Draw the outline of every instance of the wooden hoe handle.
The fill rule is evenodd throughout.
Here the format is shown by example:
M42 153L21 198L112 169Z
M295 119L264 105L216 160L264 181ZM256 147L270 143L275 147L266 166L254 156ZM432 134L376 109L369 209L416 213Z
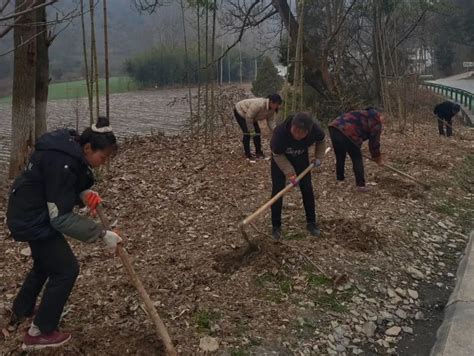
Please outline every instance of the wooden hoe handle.
M411 180L420 185L425 189L428 190L431 188L430 185L427 184L420 181L404 172L401 171L391 166L384 163L381 166L386 168L410 180ZM363 157L370 160L375 162L375 160L370 157L366 155L363 155Z
M279 192L273 197L259 208L253 213L244 219L241 223L242 227L243 226L247 225L260 215L266 210L270 207L279 199L290 190L293 188L293 184L289 184ZM298 182L309 172L316 166L312 162L304 171L297 176L296 181ZM325 156L332 148L328 147L325 152Z
M167 355L174 356L177 354L167 330L143 285L143 284L132 266L129 256L125 249L121 245L117 245L117 253L121 259L124 267L130 279L137 290L141 298L145 305L145 308L155 326L157 334L162 340L164 344ZM104 213L102 206L97 206L97 212L104 228L106 229L110 229L110 225Z

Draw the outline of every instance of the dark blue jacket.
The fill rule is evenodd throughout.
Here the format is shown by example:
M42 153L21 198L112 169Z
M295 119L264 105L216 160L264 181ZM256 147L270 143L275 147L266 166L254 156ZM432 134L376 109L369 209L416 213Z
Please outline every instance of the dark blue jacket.
M449 120L459 112L459 110L455 111L454 111L456 104L452 102L448 101L439 104L435 106L434 110L434 114L438 116L438 117L442 119Z

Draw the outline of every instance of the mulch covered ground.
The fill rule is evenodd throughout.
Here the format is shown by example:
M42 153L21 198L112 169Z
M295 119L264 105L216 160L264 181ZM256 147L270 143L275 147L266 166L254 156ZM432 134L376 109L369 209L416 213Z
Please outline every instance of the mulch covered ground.
M272 243L269 213L261 217L246 230L257 248L247 248L237 224L271 197L270 161L262 161L252 164L243 159L238 128L216 137L214 147L183 137L134 137L126 140L108 170L98 172L98 190L105 199L106 211L112 221L117 219L135 267L181 354L186 355L203 353L199 346L201 337L210 336L218 341L218 354L238 355L271 353L290 354L358 353L364 350L394 353L399 339L407 332L422 304L423 296L415 294L421 281L435 283L447 273L447 259L457 259L466 241L466 232L473 209L474 132L464 129L463 136L450 139L437 136L436 123L416 124L416 130L402 133L387 127L381 139L387 163L432 186L427 190L370 162L366 162L366 175L372 191L367 194L355 193L351 163L347 161L347 182L336 184L334 158L332 153L312 175L322 236L315 239L307 234L299 190L292 191L284 198L284 241L280 244ZM149 355L162 353L162 346L146 313L118 258L108 258L101 244L87 245L71 241L81 265L81 273L66 310L60 327L73 332L73 340L61 349L38 353L44 355L75 354L130 354ZM0 312L5 323L7 310L32 262L20 252L26 246L9 239L4 222L0 229ZM3 330L0 354L21 353L21 331L10 332ZM387 335L386 330L394 326L406 327L396 335ZM4 196L0 213L6 211Z

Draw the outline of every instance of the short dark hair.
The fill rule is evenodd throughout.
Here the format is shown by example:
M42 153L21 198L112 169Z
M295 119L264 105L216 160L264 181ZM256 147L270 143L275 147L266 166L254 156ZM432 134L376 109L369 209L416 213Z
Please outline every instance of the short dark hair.
M384 110L382 108L374 106L369 106L365 108L365 111L374 111L380 113L382 113Z
M313 128L314 122L309 112L298 112L292 119L292 126L294 126L299 129L308 132Z
M268 95L267 98L268 100L269 98L270 102L276 103L278 104L282 104L283 101L280 95L278 94L270 94L272 95Z
M82 133L79 138L79 142L81 146L83 146L90 142L93 151L106 149L111 147L113 151L117 151L117 141L115 136L113 132L98 132L94 131L91 127L87 127ZM104 116L99 116L95 125L97 129L109 126L109 119Z
M453 112L459 113L457 112L459 112L461 108L459 104L454 104L453 107Z

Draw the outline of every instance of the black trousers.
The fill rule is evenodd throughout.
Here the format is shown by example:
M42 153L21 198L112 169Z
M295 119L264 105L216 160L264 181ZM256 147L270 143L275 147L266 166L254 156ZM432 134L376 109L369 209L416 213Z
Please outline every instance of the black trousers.
M316 223L315 202L311 178L311 173L308 173L299 183L300 190L302 195L303 203L305 211L307 223ZM271 164L272 192L272 197L274 196L285 187L287 179L272 157ZM307 152L306 153L290 160L290 161L294 168L297 175L298 175L309 166L309 158ZM281 227L281 217L283 198L281 198L273 204L271 208L272 222L272 226L277 227Z
M79 272L79 265L68 243L63 236L58 234L57 236L45 240L29 242L32 254L33 262L33 267L27 275L25 280L13 304L13 313L20 317L32 315L36 302L38 296L45 285L42 299L34 321L42 333L49 333L57 329L63 309L69 297Z
M444 136L445 134L444 130L444 126L446 126L446 136L450 137L451 135L452 137L452 118L447 119L438 117L438 126L439 134Z
M242 141L245 153L248 157L250 154L250 134L245 120L234 108L234 114L237 122L243 132L243 137ZM261 141L261 131L259 125L255 121L254 125L255 133L258 135L253 136L253 140L257 154L262 154Z
M342 181L345 177L345 162L346 156L348 153L352 161L354 174L355 176L357 186L365 186L364 167L362 153L360 148L337 129L329 126L329 132L336 158L336 172L337 180Z

